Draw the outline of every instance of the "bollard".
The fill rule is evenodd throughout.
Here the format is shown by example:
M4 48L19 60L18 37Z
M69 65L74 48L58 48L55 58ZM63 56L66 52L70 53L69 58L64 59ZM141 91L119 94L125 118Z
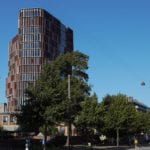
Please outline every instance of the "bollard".
M25 150L29 150L29 147L27 142L25 145Z
M25 150L29 150L29 141L30 140L26 139L25 148Z

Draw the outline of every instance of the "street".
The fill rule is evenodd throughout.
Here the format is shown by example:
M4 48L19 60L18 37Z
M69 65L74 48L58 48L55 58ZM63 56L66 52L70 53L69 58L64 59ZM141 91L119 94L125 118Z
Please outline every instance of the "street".
M137 149L133 148L127 149L130 150L150 150L150 146L145 146L147 147L138 147Z

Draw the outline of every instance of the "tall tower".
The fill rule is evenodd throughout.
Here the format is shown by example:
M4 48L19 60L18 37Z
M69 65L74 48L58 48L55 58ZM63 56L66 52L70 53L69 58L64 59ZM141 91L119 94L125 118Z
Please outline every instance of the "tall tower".
M38 78L40 74L42 68L42 64L47 60L52 60L56 58L60 53L62 53L73 50L73 31L69 28L62 24L59 20L43 9L39 8L31 8L27 9L21 9L19 13L18 26L18 32L16 36L10 41L9 46L9 61L8 65L9 67L8 76L6 80L6 94L8 101L8 112L14 112L22 107L20 106L25 104L25 94L24 92L30 82L35 82Z

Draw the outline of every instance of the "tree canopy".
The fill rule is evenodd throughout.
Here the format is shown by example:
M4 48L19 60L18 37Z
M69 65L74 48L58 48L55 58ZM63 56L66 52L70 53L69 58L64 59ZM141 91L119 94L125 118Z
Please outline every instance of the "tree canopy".
M150 125L150 112L138 112L133 104L129 101L128 96L122 94L112 95L108 95L103 98L102 102L99 102L96 94L90 95L91 88L88 83L88 75L86 71L88 68L88 56L78 51L62 54L52 61L42 66L42 71L38 80L34 84L30 84L26 91L26 105L22 106L21 113L17 117L22 130L27 131L39 131L40 128L46 135L46 130L49 130L51 132L56 128L52 128L62 123L68 126L68 133L69 133L71 123L75 124L78 130L82 134L90 134L92 130L96 130L108 136L113 136L117 137L117 142L119 145L119 133L121 136L121 132L132 133L136 133L141 131L148 132Z
M83 134L84 135L90 134L94 133L95 128L97 130L103 126L103 122L102 118L103 112L102 108L98 101L98 99L95 93L94 95L87 97L84 102L83 102L81 106L82 108L82 109L77 117L76 116L75 124L77 127L81 135Z
M88 61L89 57L86 55L78 51L62 54L56 58L56 60L50 62L43 67L41 74L39 78L35 84L30 85L26 91L27 98L25 106L22 106L22 112L18 117L18 121L23 128L30 129L28 128L34 129L35 125L37 130L43 124L58 124L61 122L67 123L68 122L72 123L81 108L81 102L84 101L85 97L89 95L90 91L90 87L88 84L88 74L85 72L88 68ZM71 99L68 98L68 75L70 75L70 91Z
M113 96L108 95L104 98L102 104L103 102L103 106L105 109L105 113L104 120L105 124L104 129L105 127L105 133L109 133L107 132L110 131L110 130L116 132L117 141L117 145L119 145L119 132L125 130L127 132L134 127L136 119L136 115L137 113L135 108L133 104L128 101L128 97L127 96L122 94L117 94L119 95L111 95Z
M110 128L115 129L117 128L122 129L126 129L127 127L131 127L136 118L136 110L133 104L128 101L128 97L127 96L122 94L117 94L119 95L114 95L110 97L110 104L108 107L107 105L105 106L107 109L105 118L106 126L108 126ZM109 97L106 97L106 101L107 99ZM104 100L105 102L105 97Z

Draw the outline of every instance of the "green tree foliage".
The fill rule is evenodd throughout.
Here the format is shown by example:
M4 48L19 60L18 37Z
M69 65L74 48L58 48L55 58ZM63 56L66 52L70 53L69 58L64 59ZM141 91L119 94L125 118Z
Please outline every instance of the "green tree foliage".
M101 116L103 115L103 111L101 106L98 102L98 100L96 94L95 94L91 96L86 98L86 99L82 104L82 109L79 114L76 118L75 123L78 130L81 135L84 135L93 134L94 130L97 129L97 130L103 126L103 121Z
M34 85L32 83L26 91L27 98L26 101L26 105L22 106L21 113L17 117L22 130L27 131L39 131L40 127L46 136L47 130L52 129L56 126L63 122L68 126L70 132L70 126L73 122L83 134L88 133L94 129L100 131L109 136L113 136L117 134L117 140L119 145L119 136L122 132L131 133L141 132L141 131L145 132L149 131L150 123L150 112L140 112L136 111L134 105L128 101L128 97L122 94L114 95L107 95L100 104L98 101L96 95L90 96L90 87L88 84L88 74L85 72L88 68L88 56L80 52L76 51L60 55L55 60L43 66L41 74L39 78ZM68 80L68 75L70 75L70 80ZM69 84L70 82L70 87L68 90Z
M34 87L33 89L32 85L26 92L28 95L28 102L27 100L26 105L22 106L21 111L16 117L17 117L17 121L20 126L20 130L25 132L29 132L33 131L37 132L38 131L40 126L44 123L44 117L43 119L42 115L44 112L44 111L39 103L39 102L35 96L36 96L36 92Z
M150 112L139 112L141 111L137 112L137 116L135 117L137 117L135 123L135 128L134 129L135 133L143 133L141 132L145 133L149 133L150 131L149 132L150 126Z
M133 104L128 101L128 97L127 96L122 94L118 94L118 95L109 96L109 95L104 98L102 104L105 109L105 115L104 119L105 125L105 130L107 134L110 130L115 132L116 130L117 144L118 146L119 144L119 132L125 130L126 130L127 133L135 124L136 118L136 110Z
M60 80L57 84L57 87L58 91L53 95L57 95L60 91L59 101L55 106L51 107L52 106L47 107L46 111L46 115L54 119L55 117L55 121L60 122L64 122L68 127L68 133L70 133L70 129L71 123L73 123L76 116L80 110L81 108L81 102L84 101L85 97L89 95L90 88L88 84L87 85L88 78L88 74L86 73L86 69L88 69L87 63L88 61L88 56L79 52L75 52L71 53L68 53L61 56L54 62L54 66L52 66L56 69L57 67L58 78L59 76ZM68 77L69 73L71 75L70 80L70 89L68 89ZM68 94L68 90L70 90L70 94L71 96L69 99Z
M50 98L52 101L52 105L56 104L57 107L53 107L56 108L58 117L60 121L64 121L64 119L69 120L74 120L74 113L76 116L76 111L78 110L80 106L80 102L84 100L84 97L88 95L90 89L86 81L88 80L88 76L85 71L89 67L87 66L88 56L85 55L79 52L73 52L71 53L67 53L60 56L53 62L46 66L41 76L41 82L48 83L47 88L45 84L44 87L46 87L46 89L44 89L43 94L47 96L49 101ZM68 99L68 77L69 73L71 75L70 84L71 85L70 92L71 96L71 100ZM51 109L53 108L49 108L48 107L47 114L53 112L55 116L56 115L54 110ZM58 112L60 112L59 116ZM52 115L47 115L50 116Z
M22 111L18 118L20 125L27 129L37 127L37 129L44 124L47 126L48 124L53 125L57 123L63 122L67 124L71 124L74 120L81 108L81 103L85 98L85 97L89 95L90 88L87 82L88 80L88 74L85 72L88 68L88 56L80 52L76 51L74 52L66 53L61 55L56 58L56 60L52 61L44 66L40 77L35 84L29 87L26 92L28 98L27 99L26 105L22 107ZM71 87L70 89L71 99L68 98L68 75L71 75L70 82Z

